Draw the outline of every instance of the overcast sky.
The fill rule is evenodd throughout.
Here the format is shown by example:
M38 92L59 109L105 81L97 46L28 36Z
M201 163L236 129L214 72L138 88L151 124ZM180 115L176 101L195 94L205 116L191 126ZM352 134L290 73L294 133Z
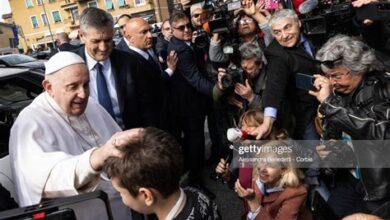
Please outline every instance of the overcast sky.
M10 13L11 11L10 7L9 6L8 0L0 0L0 21L4 21L2 19L2 15L5 14Z

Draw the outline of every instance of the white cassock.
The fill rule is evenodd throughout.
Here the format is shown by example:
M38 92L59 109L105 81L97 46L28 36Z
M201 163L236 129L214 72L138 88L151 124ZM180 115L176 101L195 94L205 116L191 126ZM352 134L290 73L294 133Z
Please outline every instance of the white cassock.
M130 211L122 202L120 196L113 188L109 180L103 178L91 168L89 158L94 147L103 145L113 134L121 129L111 117L93 98L89 98L85 113L78 117L66 115L50 96L45 92L34 99L32 103L21 111L11 130L9 149L10 153L11 168L13 173L18 202L21 207L39 203L42 198L50 198L70 196L99 189L103 189L109 196L114 219L131 219ZM89 219L97 219L92 215L97 212L96 207L89 207L93 209L84 212Z

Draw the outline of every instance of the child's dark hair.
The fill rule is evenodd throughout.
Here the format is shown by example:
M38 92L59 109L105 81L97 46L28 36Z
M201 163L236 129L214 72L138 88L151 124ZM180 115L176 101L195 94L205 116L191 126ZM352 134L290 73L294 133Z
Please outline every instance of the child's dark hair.
M138 195L138 191L140 187L152 188L160 192L164 199L179 189L179 183L183 169L183 158L180 146L174 137L167 133L157 128L148 127L140 131L138 137L133 139L130 143L122 149L124 155L122 158L110 157L106 162L103 169L110 178L116 178L122 187L126 188L132 196L136 197Z

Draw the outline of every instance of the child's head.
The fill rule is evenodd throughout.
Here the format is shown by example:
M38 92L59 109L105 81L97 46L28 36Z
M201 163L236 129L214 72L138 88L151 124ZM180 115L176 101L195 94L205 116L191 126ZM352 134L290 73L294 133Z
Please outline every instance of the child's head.
M165 199L179 189L179 182L182 174L183 166L183 158L180 145L177 142L174 137L159 129L150 127L140 131L138 136L130 141L127 146L122 149L124 155L122 158L112 157L107 160L103 169L112 180L113 186L121 195L123 202L129 207L139 212L147 214L155 212L152 208L160 198Z
M262 111L258 109L251 109L242 114L242 115L240 119L240 125L241 129L248 133L250 133L263 123L264 119L264 116ZM287 132L283 129L276 129L273 127L269 136L268 139L273 140L284 140L288 138L288 136Z
M297 167L295 162L295 158L292 157L291 152L292 151L289 144L279 140L275 141L271 141L262 145L263 150L257 157L258 161L254 164L253 175L254 177L258 177L262 183L263 183L268 187L297 187L300 183L303 178L303 174Z

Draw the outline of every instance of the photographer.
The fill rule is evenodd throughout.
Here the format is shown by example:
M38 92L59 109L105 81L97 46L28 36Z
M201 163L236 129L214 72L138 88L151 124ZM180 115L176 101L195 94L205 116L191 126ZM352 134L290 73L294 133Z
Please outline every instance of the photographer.
M228 64L230 62L230 58L228 54L223 52L226 46L233 46L233 54L232 61L238 66L240 62L239 59L238 48L244 43L253 43L258 45L263 50L267 44L273 39L268 26L268 18L270 15L268 11L264 10L264 4L260 4L255 5L253 1L243 1L242 4L243 10L240 11L235 19L235 26L239 36L230 42L226 39L221 39L220 34L214 32L210 41L209 55L212 62ZM261 38L259 37L259 27L263 32L265 37Z
M337 35L329 40L318 52L316 58L322 63L321 67L326 76L316 75L314 85L317 91L310 91L311 95L315 96L320 103L319 111L323 116L325 130L328 134L326 138L340 139L342 136L352 140L354 154L359 164L359 169L349 173L349 175L339 178L332 189L328 203L339 217L358 212L370 213L371 212L380 213L380 217L389 218L390 213L378 211L388 210L390 198L390 173L388 161L389 155L387 151L386 140L390 139L389 113L390 109L390 80L388 75L377 61L373 50L362 42L354 38L342 35Z
M244 43L239 48L241 60L241 67L244 72L244 76L238 76L243 80L240 82L236 82L232 81L234 88L234 93L238 95L243 99L239 100L232 96L229 99L229 103L239 108L244 110L257 108L261 108L262 98L262 94L265 88L266 74L264 66L265 65L262 61L263 53L259 46L253 43ZM221 81L224 82L224 80Z

